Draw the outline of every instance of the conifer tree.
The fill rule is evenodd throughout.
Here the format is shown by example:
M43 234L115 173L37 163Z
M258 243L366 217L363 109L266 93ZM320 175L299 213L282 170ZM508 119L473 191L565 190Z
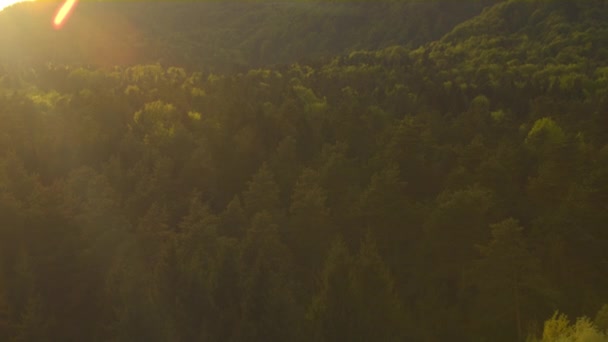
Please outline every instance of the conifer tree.
M320 268L324 256L329 248L329 244L336 232L332 228L329 212L326 205L327 196L326 192L320 184L320 178L318 173L309 169L305 169L295 186L291 201L289 221L290 226L287 235L287 241L293 252L299 265L303 267L303 274L308 275L304 278L312 279L312 271Z
M336 239L329 252L319 279L319 287L309 309L308 317L313 327L315 341L333 341L343 339L357 342L357 307L352 297L352 270L354 261L346 245L341 239Z
M243 243L241 253L241 271L243 279L243 290L241 326L241 335L245 340L254 341L283 340L293 340L299 336L299 323L297 319L299 306L294 295L293 266L290 253L280 239L278 227L272 215L264 210L255 215Z
M243 194L244 209L248 217L252 218L258 213L265 211L273 215L278 214L279 208L279 189L274 179L274 177L267 164L263 164L248 184L248 188Z
M220 216L220 234L236 238L242 238L246 232L247 219L239 196L235 196L228 204L225 209Z
M406 339L407 333L411 333L411 326L403 310L401 300L396 292L394 281L390 271L379 254L371 233L368 233L362 244L354 266L352 279L354 300L357 306L357 319L356 328L360 333L357 340L362 341L378 340L387 341L402 341Z
M531 314L531 310L538 310L550 299L551 291L545 279L543 279L539 261L530 251L523 236L523 229L516 220L511 218L498 223L491 225L492 239L486 244L477 246L481 256L475 263L471 270L470 281L474 284L480 293L479 298L480 310L492 310L492 312L504 312L505 317L499 321L504 322L505 326L505 334L510 330L512 338L519 340L524 339L526 317ZM499 328L498 321L490 322L494 328ZM528 303L537 303L537 308L529 308Z

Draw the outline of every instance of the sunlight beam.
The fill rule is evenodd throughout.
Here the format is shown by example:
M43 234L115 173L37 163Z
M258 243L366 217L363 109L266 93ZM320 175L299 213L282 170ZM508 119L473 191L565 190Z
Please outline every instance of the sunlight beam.
M78 0L66 0L63 4L58 10L55 16L53 21L53 25L56 30L60 29L65 23L73 11L77 4Z

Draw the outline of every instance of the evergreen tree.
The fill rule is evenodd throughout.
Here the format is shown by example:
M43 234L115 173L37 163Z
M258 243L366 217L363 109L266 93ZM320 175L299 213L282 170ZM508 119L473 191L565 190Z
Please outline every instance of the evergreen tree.
M332 341L336 338L347 338L353 341L367 341L378 339L389 341L400 341L406 337L406 331L409 327L407 319L402 308L400 300L396 294L393 279L378 253L369 234L362 244L360 252L356 257L351 257L345 244L339 239L335 241L328 255L320 280L320 287L314 298L309 310L309 317L312 321L315 332L315 339L321 341Z
M402 341L408 338L413 338L411 326L403 310L401 300L396 292L394 280L389 270L384 263L376 248L376 244L368 232L355 262L352 276L354 300L357 306L357 315L356 328L359 333L358 340L363 341L377 340L388 341Z
M247 220L244 209L243 209L240 198L239 196L235 196L228 204L224 211L220 217L221 233L231 237L240 238L244 236L246 230Z
M530 315L534 309L530 306L533 302L537 309L541 305L546 304L550 290L546 281L542 278L539 260L532 254L526 244L523 234L523 229L515 219L508 219L499 223L491 225L492 239L487 243L478 247L482 257L476 261L470 273L471 281L476 287L479 292L478 303L481 311L490 310L494 312L499 312L497 307L501 307L506 316L499 321L487 322L492 325L487 328L495 329L504 324L505 340L513 339L522 340L524 336L524 322L526 322L526 315ZM512 333L507 335L508 330Z
M250 341L291 340L301 338L297 317L299 306L294 295L293 273L293 266L290 253L280 239L277 225L272 215L265 211L263 211L255 215L242 245L241 260L243 279L243 290L241 326L241 339Z
M248 184L248 188L243 194L244 209L249 218L253 218L258 212L267 211L273 215L277 215L279 210L279 189L267 164L263 164Z
M299 266L302 267L302 274L305 279L312 279L313 272L320 268L323 260L323 255L325 255L329 247L328 241L331 241L335 233L332 226L329 213L326 204L327 196L326 192L320 184L320 178L318 173L309 169L305 169L295 186L291 201L289 221L290 226L287 235L287 240L293 252Z
M308 316L314 328L314 341L333 341L340 339L358 341L357 320L357 308L352 296L352 270L354 261L346 245L341 239L336 239L333 244L326 259L325 264L319 279L320 284L309 310Z

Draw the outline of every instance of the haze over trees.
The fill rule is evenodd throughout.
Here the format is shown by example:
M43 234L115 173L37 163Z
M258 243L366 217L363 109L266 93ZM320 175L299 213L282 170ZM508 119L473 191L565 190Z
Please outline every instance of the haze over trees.
M19 4L0 13L0 341L608 341L608 118L608 8L603 1L506 1L349 3L345 2L239 3L83 3L61 32L48 28L53 5L45 3Z

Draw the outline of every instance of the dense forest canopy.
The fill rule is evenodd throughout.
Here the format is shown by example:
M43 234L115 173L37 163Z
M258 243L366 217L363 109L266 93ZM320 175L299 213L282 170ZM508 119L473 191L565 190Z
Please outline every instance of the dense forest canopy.
M82 3L63 29L53 30L49 22L57 3L21 3L0 13L0 341L608 341L608 7L604 0L570 1L510 0L504 1L268 2Z

